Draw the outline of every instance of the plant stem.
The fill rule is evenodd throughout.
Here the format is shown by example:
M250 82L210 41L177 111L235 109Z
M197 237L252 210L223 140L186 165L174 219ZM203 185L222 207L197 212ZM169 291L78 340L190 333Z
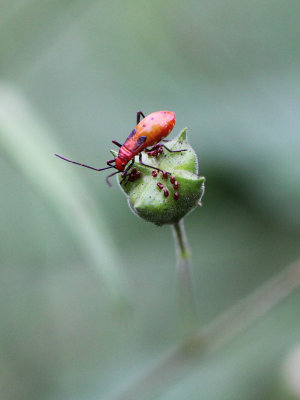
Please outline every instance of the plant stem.
M183 219L173 225L173 230L176 250L177 262L177 271L179 291L180 305L182 317L181 317L184 328L188 333L196 327L197 318L196 305L193 290L192 278L191 263L190 264L191 256L190 248L189 248L185 231Z

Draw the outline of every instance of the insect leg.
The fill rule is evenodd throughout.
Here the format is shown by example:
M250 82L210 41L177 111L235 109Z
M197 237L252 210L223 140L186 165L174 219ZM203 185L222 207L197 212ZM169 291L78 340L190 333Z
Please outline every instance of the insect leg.
M187 151L187 149L177 150L171 150L166 146L164 144L160 144L160 146L165 148L167 151L172 152L178 152Z
M143 163L142 158L142 152L140 152L139 155L139 163L144 166L148 167L152 169L154 169L158 171L162 172L164 171L156 167L154 167L150 165ZM166 173L170 174L169 172Z
M162 146L160 143L155 145L150 148L145 148L144 150L146 153L149 152L156 150Z
M109 180L109 178L121 172L119 171L117 171L107 176L106 179L107 184L111 187L112 185Z
M130 163L128 167L123 171L122 176L123 177L124 177L128 174L127 173L129 170L133 165L135 160L133 159L135 158L133 158Z
M107 163L110 167L111 165L111 163L115 162L115 159L114 159L107 161ZM114 165L113 167L115 167Z
M143 118L145 118L145 116L142 111L138 110L140 111L137 111L137 124L139 124L141 117L142 114Z
M121 179L120 183L121 185L129 174L128 173L128 172L132 167L134 163L134 158L133 158L129 165L124 171L121 176L122 176L122 181Z

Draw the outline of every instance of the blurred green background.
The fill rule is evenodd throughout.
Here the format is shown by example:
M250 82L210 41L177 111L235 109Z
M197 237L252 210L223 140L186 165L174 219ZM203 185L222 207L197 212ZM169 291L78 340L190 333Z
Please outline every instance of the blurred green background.
M203 207L196 210L186 218L185 223L193 254L194 282L201 324L208 323L299 257L300 214L299 210L300 188L299 138L300 122L300 1L187 0L183 1L0 0L0 166L1 170L0 313L0 398L7 400L88 400L105 399L133 381L180 340L181 330L177 308L174 246L170 226L159 228L138 219L129 210L126 200L116 184L108 189L104 175L67 164L53 157L53 152L101 168L110 157L111 140L123 141L134 126L138 108L147 113L162 109L175 111L177 118L173 136L187 125L190 142L199 156L199 173L207 178ZM208 360L199 359L192 371L184 371L163 388L154 388L149 398L157 399L222 400L287 399L288 394L279 392L281 366L287 354L300 340L299 290Z

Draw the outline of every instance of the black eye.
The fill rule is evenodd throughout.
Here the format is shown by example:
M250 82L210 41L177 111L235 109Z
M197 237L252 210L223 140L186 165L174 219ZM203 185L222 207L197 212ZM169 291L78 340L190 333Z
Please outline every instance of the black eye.
M123 163L122 162L122 166L125 166L127 164Z

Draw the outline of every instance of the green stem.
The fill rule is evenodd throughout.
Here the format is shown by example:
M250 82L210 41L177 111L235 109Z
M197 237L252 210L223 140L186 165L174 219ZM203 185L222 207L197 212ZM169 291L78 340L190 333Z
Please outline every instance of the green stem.
M182 317L182 322L187 333L194 329L197 321L196 305L193 290L191 264L191 253L189 248L185 231L183 219L173 225L173 229L177 259L177 270L179 290L179 294Z

